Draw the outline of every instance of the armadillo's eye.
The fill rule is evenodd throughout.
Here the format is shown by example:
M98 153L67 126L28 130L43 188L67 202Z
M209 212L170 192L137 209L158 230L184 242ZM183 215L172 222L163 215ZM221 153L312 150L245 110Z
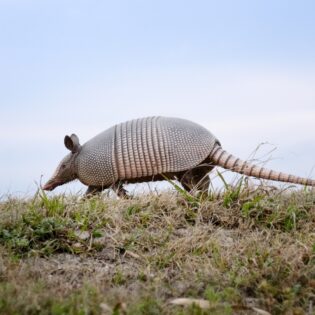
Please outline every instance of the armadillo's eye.
M63 169L67 166L65 164L62 164L61 168Z

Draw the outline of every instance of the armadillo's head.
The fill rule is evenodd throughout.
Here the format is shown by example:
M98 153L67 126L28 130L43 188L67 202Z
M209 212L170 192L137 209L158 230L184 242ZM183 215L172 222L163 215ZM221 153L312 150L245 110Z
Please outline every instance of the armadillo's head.
M52 190L58 186L64 184L73 180L77 178L76 165L75 161L79 153L81 148L78 137L74 133L70 136L65 136L64 143L67 149L68 149L72 152L65 156L60 163L52 176L43 187L44 190Z

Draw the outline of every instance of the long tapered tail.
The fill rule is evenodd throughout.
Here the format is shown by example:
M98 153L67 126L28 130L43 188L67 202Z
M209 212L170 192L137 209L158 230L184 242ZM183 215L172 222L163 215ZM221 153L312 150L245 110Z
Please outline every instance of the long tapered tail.
M315 186L315 180L299 177L292 175L274 171L242 160L230 154L221 148L218 144L212 151L209 156L211 160L214 164L238 173L263 179L285 182L304 185L309 186Z

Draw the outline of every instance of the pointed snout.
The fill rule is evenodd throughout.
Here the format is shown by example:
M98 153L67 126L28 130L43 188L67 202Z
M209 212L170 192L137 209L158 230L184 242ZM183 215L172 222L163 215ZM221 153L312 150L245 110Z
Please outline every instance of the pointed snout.
M44 190L51 191L57 187L58 186L62 184L62 183L59 182L55 180L50 180L41 188Z

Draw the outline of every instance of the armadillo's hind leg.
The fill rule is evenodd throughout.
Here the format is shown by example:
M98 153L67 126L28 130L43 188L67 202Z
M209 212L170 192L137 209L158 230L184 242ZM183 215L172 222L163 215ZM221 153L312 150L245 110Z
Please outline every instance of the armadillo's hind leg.
M85 193L85 197L91 197L101 193L105 188L104 187L96 186L88 186L88 188Z
M206 173L205 175L198 178L197 177L191 178L185 178L185 180L181 180L180 182L184 189L191 193L195 193L196 191L200 191L203 193L208 193L210 182L209 176Z
M112 188L117 195L122 198L127 198L129 197L126 190L123 187L124 182L119 181L112 185Z
M210 183L210 179L208 175L208 173L214 168L208 165L199 165L199 166L184 173L180 179L180 182L185 189L186 190L193 193L197 191L200 191L204 193L208 193L208 191Z

